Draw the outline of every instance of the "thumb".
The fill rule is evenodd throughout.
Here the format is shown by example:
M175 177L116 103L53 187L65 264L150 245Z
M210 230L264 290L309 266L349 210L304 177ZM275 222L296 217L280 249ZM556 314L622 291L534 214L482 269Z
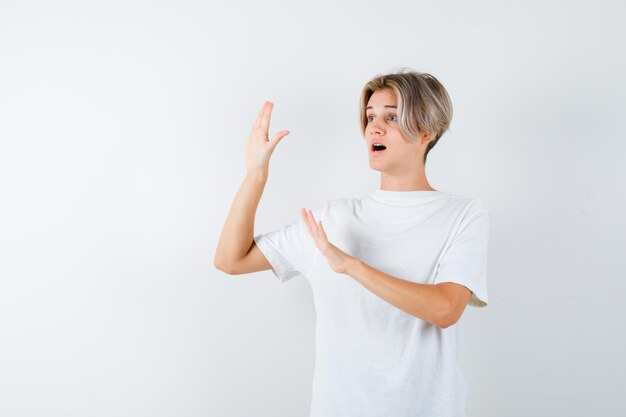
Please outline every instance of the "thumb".
M271 142L273 146L272 145L272 149L275 148L275 147L281 139L290 133L288 130L284 130L277 133L276 133Z

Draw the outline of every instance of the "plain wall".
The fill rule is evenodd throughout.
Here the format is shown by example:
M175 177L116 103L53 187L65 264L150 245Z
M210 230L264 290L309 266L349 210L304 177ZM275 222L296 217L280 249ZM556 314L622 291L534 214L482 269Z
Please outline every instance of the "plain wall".
M626 7L623 2L512 1L415 1L215 2L125 0L93 2L0 1L0 416L308 416L313 369L315 315L309 283L300 278L281 285L270 271L232 277L213 268L213 256L227 213L245 174L244 149L252 123L265 99L275 102L269 134L290 129L272 156L269 179L256 215L255 233L270 232L298 219L300 207L320 207L327 199L365 196L379 187L379 173L371 170L358 123L358 101L362 86L375 75L406 67L433 74L446 86L454 104L453 125L428 156L427 175L433 188L482 199L492 215L488 271L490 305L483 309L468 307L462 318L461 365L469 388L468 417L587 416L626 416L626 310L624 306L626 241L625 128L626 61L624 53Z

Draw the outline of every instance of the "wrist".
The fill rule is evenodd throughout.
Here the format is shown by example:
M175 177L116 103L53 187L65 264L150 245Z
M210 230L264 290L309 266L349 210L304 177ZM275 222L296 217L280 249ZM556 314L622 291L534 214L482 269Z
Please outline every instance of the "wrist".
M350 276L354 278L354 276L357 272L361 264L361 262L358 258L352 257L350 256L346 264L346 269L345 274Z
M268 177L268 172L266 171L247 171L246 176L249 179L256 182L266 182Z

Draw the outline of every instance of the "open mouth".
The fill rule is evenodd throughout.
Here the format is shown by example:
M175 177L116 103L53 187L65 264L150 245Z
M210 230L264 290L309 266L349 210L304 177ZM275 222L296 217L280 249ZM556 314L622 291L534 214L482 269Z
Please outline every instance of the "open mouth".
M372 152L375 154L382 153L386 148L387 147L381 144L373 144L371 148Z

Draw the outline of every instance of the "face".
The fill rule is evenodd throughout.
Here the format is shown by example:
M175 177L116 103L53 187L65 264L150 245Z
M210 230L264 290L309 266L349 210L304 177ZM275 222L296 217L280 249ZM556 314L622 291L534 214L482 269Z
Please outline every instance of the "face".
M425 147L418 143L410 143L403 138L398 122L397 109L397 101L395 93L390 89L381 89L374 92L370 98L366 107L366 114L368 121L365 131L365 137L368 150L370 165L374 170L397 174L413 169L421 161L420 152L424 151ZM381 151L375 150L373 145L377 143L384 145L385 149Z

